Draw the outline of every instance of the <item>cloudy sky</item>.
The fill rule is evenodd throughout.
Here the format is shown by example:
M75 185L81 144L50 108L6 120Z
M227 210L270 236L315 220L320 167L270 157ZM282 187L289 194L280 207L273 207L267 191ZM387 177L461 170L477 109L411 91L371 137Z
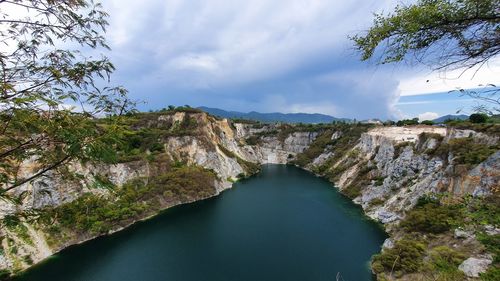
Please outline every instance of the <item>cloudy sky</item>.
M500 75L500 63L492 63L482 68L472 80L473 73L467 73L459 78L459 72L435 73L424 67L401 64L378 67L375 62L361 62L347 37L367 29L370 25L373 12L389 11L399 2L395 0L345 0L341 1L319 0L189 0L146 0L138 1L104 0L104 5L111 17L107 35L112 51L109 55L117 67L112 82L125 85L133 97L147 102L139 107L144 110L158 109L171 104L177 105L206 106L239 111L324 113L340 117L393 119L419 116L425 119L455 112L459 109L467 110L472 102L466 98L446 92L457 87L474 87L482 83L496 83Z

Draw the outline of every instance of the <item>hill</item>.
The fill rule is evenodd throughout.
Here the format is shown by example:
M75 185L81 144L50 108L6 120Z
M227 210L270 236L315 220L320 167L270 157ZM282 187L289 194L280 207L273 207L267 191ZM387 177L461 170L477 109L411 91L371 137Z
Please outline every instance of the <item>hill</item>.
M470 117L467 115L462 114L460 115L446 115L435 119L431 121L435 122L433 123L442 123L448 120L466 120Z
M203 107L198 107L198 108L210 114L221 117L225 118L240 119L245 119L258 121L266 123L278 122L289 123L304 123L309 124L326 123L330 123L334 121L341 121L348 122L352 121L351 119L341 118L337 118L329 115L314 113L316 114L302 113L261 113L253 111L248 113L233 111L226 111L221 109L215 108Z

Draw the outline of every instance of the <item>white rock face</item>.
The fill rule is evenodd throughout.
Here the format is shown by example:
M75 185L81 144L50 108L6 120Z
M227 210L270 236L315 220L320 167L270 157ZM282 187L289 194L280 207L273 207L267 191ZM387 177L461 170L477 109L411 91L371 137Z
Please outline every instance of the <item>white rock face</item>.
M475 278L479 277L479 274L486 272L488 267L492 262L492 258L477 258L471 257L466 260L460 264L459 268L466 276L470 277Z
M398 142L405 142L403 141L412 142L417 142L418 138L421 133L433 133L445 136L448 130L445 128L430 126L413 126L411 127L383 127L377 128L370 130L367 134L371 136L380 137L393 141Z
M488 159L471 170L454 177L453 168L447 162L439 158L427 155L424 151L436 148L439 143L437 139L427 138L423 144L418 136L422 133L428 133L440 135L445 142L457 137L469 136L472 132L461 130L450 130L445 128L428 126L414 126L412 127L381 127L375 128L362 135L358 144L352 149L359 151L357 158L339 175L336 185L342 190L351 184L362 169L369 165L377 167L370 171L371 178L376 177L380 180L361 187L360 196L354 199L354 202L361 205L368 216L385 224L395 223L404 217L406 211L411 209L423 195L436 192L448 192L460 195L470 194L474 196L485 196L491 194L492 190L498 189L498 182L500 182L500 150L493 154ZM473 132L474 141L481 143L490 143L498 140L496 138ZM333 153L326 152L314 159L312 166L318 166L325 162ZM342 155L348 155L350 151L342 151ZM372 204L373 200L377 200L377 204Z

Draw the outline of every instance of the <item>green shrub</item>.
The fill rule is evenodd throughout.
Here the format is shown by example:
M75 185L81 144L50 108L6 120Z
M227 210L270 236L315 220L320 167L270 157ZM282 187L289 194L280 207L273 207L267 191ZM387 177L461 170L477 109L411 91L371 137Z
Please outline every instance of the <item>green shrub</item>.
M397 121L396 125L399 126L416 125L420 124L419 123L419 119L418 118L415 118L411 119L406 119Z
M372 207L380 205L381 205L386 201L382 198L376 198L374 199L369 202L369 206Z
M461 225L464 215L464 210L462 205L445 205L438 202L429 201L425 203L420 202L415 208L408 212L404 220L400 224L401 227L406 230L411 232L432 233L436 234L445 232L456 226Z
M382 186L384 182L385 178L385 177L380 176L375 178L374 179L374 185L377 186Z
M397 272L408 273L417 272L422 267L425 250L425 245L418 241L408 238L404 238L401 240L396 242L393 248L384 250L383 252L374 256L372 262L372 268L376 273L389 272Z
M500 148L498 145L490 145L475 143L474 138L455 138L457 139L452 139L447 143L442 142L440 145L433 150L426 151L426 153L432 156L437 156L443 159L443 160L447 160L450 153L454 155L453 164L458 165L462 164L470 166L479 164L485 160Z
M17 226L21 223L19 217L12 215L6 215L3 219L2 223L8 228L13 228Z
M353 199L361 195L361 185L353 184L348 186L340 192L351 199Z
M500 193L495 193L487 197L475 198L471 197L467 198L467 216L474 224L479 225L500 225Z
M436 271L455 275L458 271L458 266L464 261L466 257L465 255L450 248L446 246L439 246L432 249L430 253L429 261L428 261L432 268Z
M500 234L493 235L491 236L484 233L479 233L477 236L478 241L482 243L486 248L489 253L493 254L494 262L495 263L500 263Z
M484 281L496 281L500 280L500 266L492 266L484 273L480 275L480 279Z
M488 119L488 115L483 113L474 113L469 116L469 121L473 123L486 123Z

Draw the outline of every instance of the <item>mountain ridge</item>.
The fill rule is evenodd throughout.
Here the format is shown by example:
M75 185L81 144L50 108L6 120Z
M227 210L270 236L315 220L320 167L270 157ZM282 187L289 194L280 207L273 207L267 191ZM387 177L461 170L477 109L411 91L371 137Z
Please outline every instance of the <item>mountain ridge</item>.
M352 119L344 118L339 118L324 114L316 113L279 113L281 112L263 113L253 111L247 112L249 113L234 111L228 111L221 109L201 106L196 108L206 112L213 115L225 118L241 119L245 119L263 122L266 123L282 122L289 123L305 123L309 124L326 123L330 123L336 121L348 122L352 122Z

